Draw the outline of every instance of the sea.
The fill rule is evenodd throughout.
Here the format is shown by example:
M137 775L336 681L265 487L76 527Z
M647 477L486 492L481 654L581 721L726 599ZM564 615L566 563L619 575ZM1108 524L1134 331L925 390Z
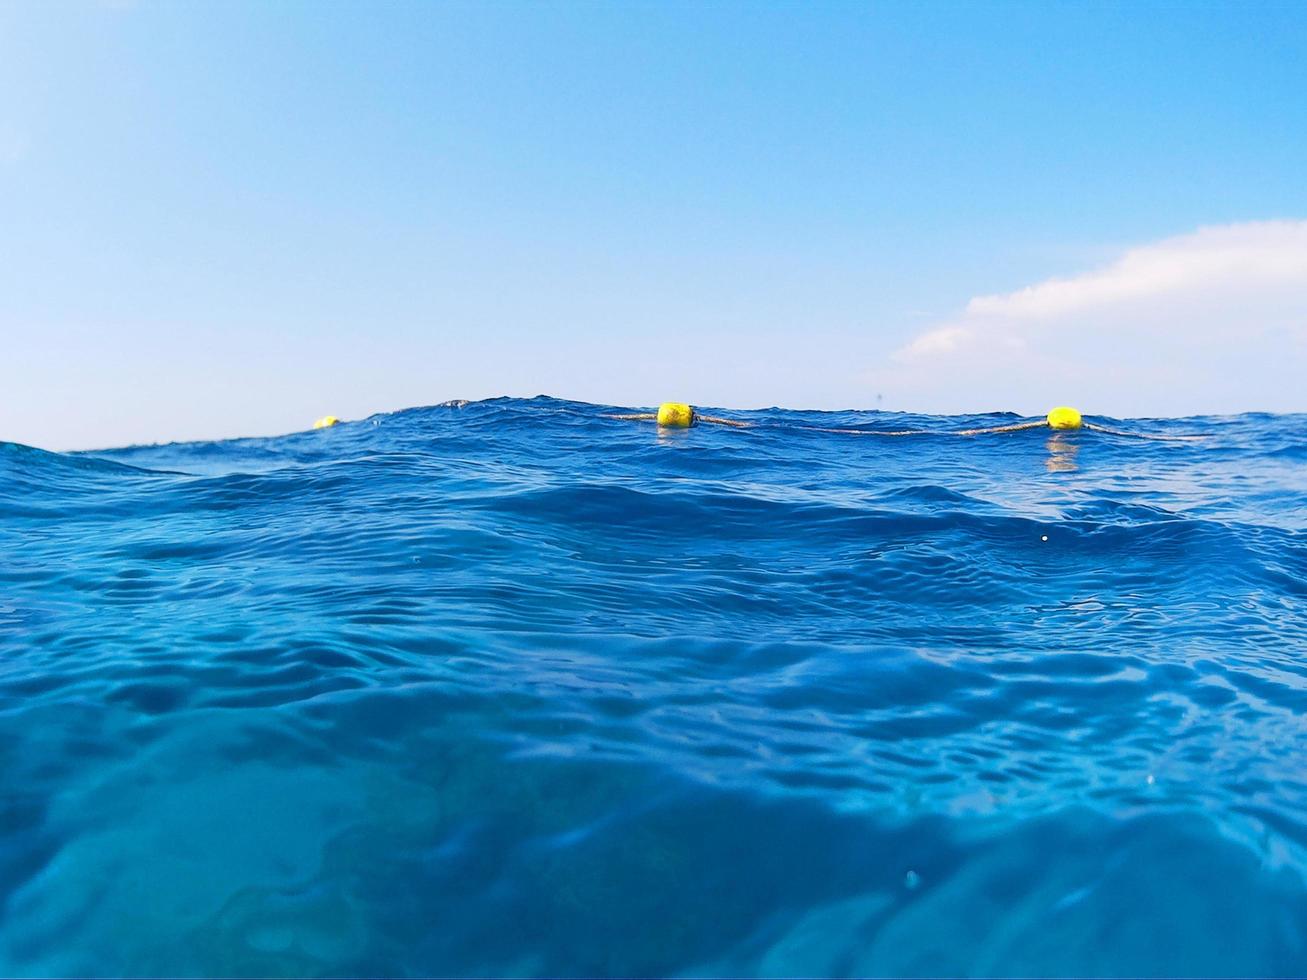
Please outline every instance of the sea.
M677 431L619 415L651 410L539 398L440 403L278 437L59 453L0 442L0 974L20 976L1211 976L1307 974L1307 416L1254 414L1174 419L1086 419L1116 431L1030 429L965 437L957 431L1023 422L1017 415L919 416L880 411L704 410L748 426L705 423Z

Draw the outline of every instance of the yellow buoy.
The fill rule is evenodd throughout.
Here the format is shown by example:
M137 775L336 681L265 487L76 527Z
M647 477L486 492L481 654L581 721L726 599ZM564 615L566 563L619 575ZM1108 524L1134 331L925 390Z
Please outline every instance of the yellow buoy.
M1047 416L1047 421L1050 428L1057 430L1072 430L1081 428L1082 424L1081 413L1074 408L1063 406L1052 409Z
M316 420L313 424L314 429L321 429L330 427L339 423L340 419L331 415L327 415Z
M659 408L657 414L657 422L659 426L678 428L690 427L695 421L695 411L690 405L683 403L663 403Z

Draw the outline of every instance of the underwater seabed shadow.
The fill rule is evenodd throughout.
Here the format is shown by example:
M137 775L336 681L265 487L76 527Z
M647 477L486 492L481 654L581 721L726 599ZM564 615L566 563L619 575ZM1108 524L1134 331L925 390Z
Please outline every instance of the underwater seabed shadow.
M1259 856L1207 818L1171 811L1118 820L1081 806L1039 817L977 831L959 823L933 827L938 848L949 857L930 870L833 903L815 906L795 919L771 921L726 957L683 972L680 976L1184 976L1300 976L1304 952L1294 932L1307 907L1297 874L1269 868ZM885 848L893 866L931 856L930 840L916 840L916 854Z

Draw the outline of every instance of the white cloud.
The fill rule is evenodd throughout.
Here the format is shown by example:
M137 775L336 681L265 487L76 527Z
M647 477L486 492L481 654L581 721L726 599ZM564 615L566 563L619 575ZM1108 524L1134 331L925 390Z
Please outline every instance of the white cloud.
M874 373L873 382L906 409L956 411L1004 408L1040 412L1051 402L1079 400L1083 409L1110 414L1179 414L1252 410L1307 411L1307 221L1270 221L1212 227L1130 249L1105 267L1066 278L1050 279L1012 292L974 297L959 316L925 330L893 355L893 369Z

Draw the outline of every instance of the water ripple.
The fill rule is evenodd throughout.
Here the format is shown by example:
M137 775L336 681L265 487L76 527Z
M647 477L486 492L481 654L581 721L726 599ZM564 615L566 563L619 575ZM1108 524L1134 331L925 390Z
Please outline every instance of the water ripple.
M0 973L28 975L1301 974L1307 965L1307 663L1307 444L1302 416L1105 421L1121 429L1204 435L1183 444L1034 431L966 440L933 433L1012 420L781 411L733 414L756 427L663 432L599 406L543 399L445 403L290 436L64 455L0 443L0 947ZM895 439L825 433L800 426L881 432L920 426L933 434Z

